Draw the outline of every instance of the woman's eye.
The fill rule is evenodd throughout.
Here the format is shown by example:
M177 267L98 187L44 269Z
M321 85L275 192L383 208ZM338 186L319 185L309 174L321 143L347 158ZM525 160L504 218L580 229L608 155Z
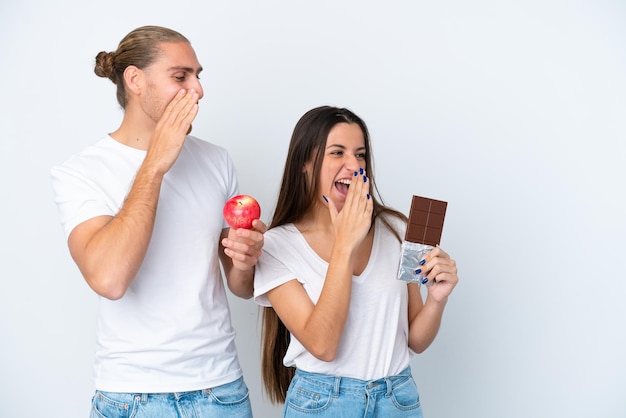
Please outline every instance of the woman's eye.
M360 154L356 154L356 157L359 159L365 159L366 155L367 154L362 153Z

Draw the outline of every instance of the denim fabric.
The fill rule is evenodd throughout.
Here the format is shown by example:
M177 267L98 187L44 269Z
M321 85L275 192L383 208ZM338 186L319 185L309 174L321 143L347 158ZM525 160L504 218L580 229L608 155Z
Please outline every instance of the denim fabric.
M338 377L322 374L313 373L297 370L288 390L285 404L284 417L288 418L297 417L325 417L366 418L423 417L417 388L408 367L398 375L371 381Z
M242 377L234 382L208 389L188 392L147 394L137 393L117 393L97 391L93 397L90 418L190 418L213 417L244 418L252 418L252 413L248 389Z

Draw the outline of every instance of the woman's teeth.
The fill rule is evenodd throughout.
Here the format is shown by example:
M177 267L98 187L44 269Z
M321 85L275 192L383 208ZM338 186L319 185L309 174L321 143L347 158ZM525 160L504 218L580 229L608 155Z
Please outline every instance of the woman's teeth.
M350 186L351 182L351 180L347 179L342 179L335 182L335 186L337 190L341 192L343 194L347 194L347 192Z

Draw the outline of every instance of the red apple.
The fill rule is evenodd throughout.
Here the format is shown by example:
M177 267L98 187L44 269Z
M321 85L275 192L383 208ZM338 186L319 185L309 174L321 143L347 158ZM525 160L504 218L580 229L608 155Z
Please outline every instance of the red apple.
M226 203L223 209L223 215L227 223L233 228L238 229L240 228L251 229L253 220L260 218L261 209L259 203L251 196L243 194L232 197Z

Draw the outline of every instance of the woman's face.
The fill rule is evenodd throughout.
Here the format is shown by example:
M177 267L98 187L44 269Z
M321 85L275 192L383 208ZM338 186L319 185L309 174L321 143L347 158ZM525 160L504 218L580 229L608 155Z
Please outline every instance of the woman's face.
M340 212L344 204L350 183L355 178L354 173L366 169L365 156L366 150L363 132L357 123L339 123L330 130L325 146L323 159L319 174L317 188L320 194L319 198L324 204L322 194L332 201Z

